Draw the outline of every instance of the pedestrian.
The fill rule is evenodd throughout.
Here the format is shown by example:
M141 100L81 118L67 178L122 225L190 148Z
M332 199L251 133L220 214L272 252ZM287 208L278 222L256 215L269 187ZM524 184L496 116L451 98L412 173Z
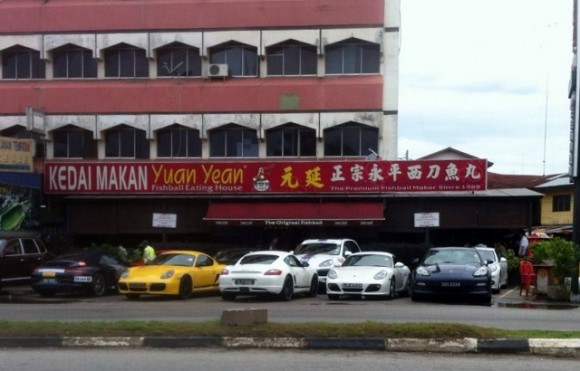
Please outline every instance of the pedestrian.
M152 264L156 257L155 251L153 247L151 246L147 240L144 240L140 245L143 249L143 261L145 265L147 265Z
M526 236L526 235L525 231L520 231L519 234L520 239L519 244L519 248L518 255L521 257L526 257L528 256L529 242Z
M506 255L506 247L501 243L503 242L497 242L494 244L494 248L499 258L507 256Z

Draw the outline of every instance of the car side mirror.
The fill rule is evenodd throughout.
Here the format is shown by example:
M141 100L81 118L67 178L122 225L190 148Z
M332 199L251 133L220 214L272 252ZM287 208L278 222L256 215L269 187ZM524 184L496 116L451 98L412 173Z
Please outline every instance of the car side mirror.
M507 262L507 259L505 257L501 257L500 260L500 262Z
M308 262L304 261L303 263L302 261L302 266L305 267L309 267L310 265Z
M352 253L352 252L347 250L346 252L345 250L344 256L347 257L353 254Z
M489 265L494 263L495 262L491 259L487 259L486 261L486 265Z
M394 267L396 268L400 268L404 267L404 264L401 262L397 262Z

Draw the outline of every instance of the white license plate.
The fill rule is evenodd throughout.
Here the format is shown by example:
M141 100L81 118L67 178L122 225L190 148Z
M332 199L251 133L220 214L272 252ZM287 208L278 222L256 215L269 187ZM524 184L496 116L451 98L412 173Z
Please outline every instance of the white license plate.
M74 278L74 282L86 283L87 282L92 282L92 277L90 276L75 276Z
M360 283L346 283L342 285L344 286L342 287L347 288L361 288L364 286Z
M442 282L441 285L443 287L460 287L461 285L461 283L459 282Z
M235 284L238 285L252 285L254 284L254 280L250 279L237 279L236 281L235 279Z

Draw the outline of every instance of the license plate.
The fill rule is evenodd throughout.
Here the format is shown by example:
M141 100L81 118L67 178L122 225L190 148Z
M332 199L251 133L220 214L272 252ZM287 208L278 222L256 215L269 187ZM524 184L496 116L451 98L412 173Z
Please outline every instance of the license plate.
M362 284L358 283L346 283L342 285L344 286L342 287L347 288L362 288L363 286Z
M56 277L56 272L50 271L46 271L42 272L42 277Z
M443 287L460 287L461 285L461 283L459 282L442 282L441 285Z
M236 281L235 279L235 284L238 285L252 285L254 284L254 280L250 279L237 279Z
M74 278L74 282L82 282L80 283L92 282L92 277L90 276L75 276Z
M58 281L54 278L43 278L42 281L42 283L49 284L56 284L57 282Z

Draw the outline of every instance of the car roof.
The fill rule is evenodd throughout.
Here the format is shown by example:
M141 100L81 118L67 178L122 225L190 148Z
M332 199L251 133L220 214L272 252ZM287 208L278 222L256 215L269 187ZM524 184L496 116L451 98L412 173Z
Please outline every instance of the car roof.
M303 241L299 244L318 243L341 243L345 241L355 241L351 239L308 239Z
M475 249L479 250L494 251L495 251L495 249L491 247L476 246Z
M350 255L350 256L365 255L375 254L376 255L386 255L392 257L395 255L389 252L379 251L363 251L361 252L357 252Z
M275 255L280 257L288 255L290 255L290 253L286 251L272 250L261 250L257 251L254 251L249 253L243 256L256 255Z
M157 255L173 254L177 254L194 255L198 255L202 254L210 256L207 254L199 251L191 250L166 250L162 252Z

